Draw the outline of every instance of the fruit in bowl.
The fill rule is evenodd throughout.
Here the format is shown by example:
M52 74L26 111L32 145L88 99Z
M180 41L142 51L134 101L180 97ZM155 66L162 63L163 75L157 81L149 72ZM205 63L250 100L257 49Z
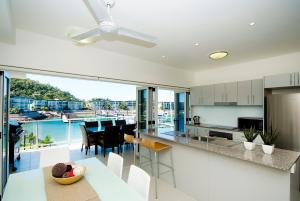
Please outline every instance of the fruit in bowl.
M61 163L57 163L59 164L54 165L52 169L52 176L54 180L55 181L60 184L66 185L74 183L80 180L83 176L85 172L85 167L80 165L73 165Z

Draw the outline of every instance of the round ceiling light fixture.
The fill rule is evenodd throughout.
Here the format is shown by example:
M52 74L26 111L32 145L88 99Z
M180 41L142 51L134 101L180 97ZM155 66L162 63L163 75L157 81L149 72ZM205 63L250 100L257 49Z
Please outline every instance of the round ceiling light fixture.
M214 60L218 60L223 58L227 56L228 56L228 52L226 51L220 51L212 53L209 55L209 59L210 58Z

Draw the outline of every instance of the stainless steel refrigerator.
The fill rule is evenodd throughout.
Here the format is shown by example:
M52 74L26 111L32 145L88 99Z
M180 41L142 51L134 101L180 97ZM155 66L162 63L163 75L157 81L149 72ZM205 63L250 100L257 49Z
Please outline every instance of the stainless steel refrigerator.
M278 90L280 91L271 92L273 93L266 96L266 102L265 106L266 112L266 120L265 125L269 130L272 123L273 129L279 130L279 135L275 143L276 147L279 148L297 151L300 152L300 91L284 90Z

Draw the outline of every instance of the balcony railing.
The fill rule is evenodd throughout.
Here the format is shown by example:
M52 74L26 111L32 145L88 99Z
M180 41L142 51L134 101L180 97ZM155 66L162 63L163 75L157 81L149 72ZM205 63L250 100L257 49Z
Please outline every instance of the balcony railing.
M82 140L82 136L81 131L79 126L84 124L84 121L98 121L100 126L100 121L107 120L115 120L119 118L115 117L93 117L91 118L75 118L62 120L62 119L41 120L29 121L20 121L22 124L22 128L25 132L24 136L21 140L21 148L25 150L26 149L34 149L39 148L44 146L48 146L61 144L65 144L80 143ZM124 119L129 123L134 123L135 121L134 116L126 116L121 118Z

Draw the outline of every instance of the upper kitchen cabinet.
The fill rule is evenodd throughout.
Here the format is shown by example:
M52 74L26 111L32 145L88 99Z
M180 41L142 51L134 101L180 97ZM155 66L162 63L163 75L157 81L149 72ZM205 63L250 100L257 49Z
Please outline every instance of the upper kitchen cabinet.
M201 92L200 99L200 105L214 105L214 90L213 85L209 85L207 86L203 86L201 90L202 94Z
M300 73L298 72L299 73L294 73L294 80L295 86L300 86Z
M237 82L231 82L233 83L218 84L214 85L214 102L217 103L228 103L237 102Z
M237 82L234 82L230 83L226 83L225 86L225 102L233 102L233 103L237 102Z
M264 101L263 92L263 80L261 79L256 79L258 80L253 80L251 81L252 87L252 105L263 105L263 99Z
M191 106L200 105L200 97L202 93L202 87L196 86L198 87L191 87L190 92L190 102Z
M256 80L242 81L238 82L238 97L237 101L238 105L263 105L263 80L261 79Z
M237 104L240 105L251 105L252 88L252 84L250 80L248 81L242 81L238 82L238 99Z
M225 102L225 84L217 84L215 85L214 86L214 102L219 103L217 102L221 103L219 102Z
M202 86L192 87L190 92L191 96L191 105L214 105L214 90L212 85L208 85L210 86Z
M265 79L265 88L276 88L285 87L300 86L299 73L289 73L285 74L275 75L270 76L266 76Z

